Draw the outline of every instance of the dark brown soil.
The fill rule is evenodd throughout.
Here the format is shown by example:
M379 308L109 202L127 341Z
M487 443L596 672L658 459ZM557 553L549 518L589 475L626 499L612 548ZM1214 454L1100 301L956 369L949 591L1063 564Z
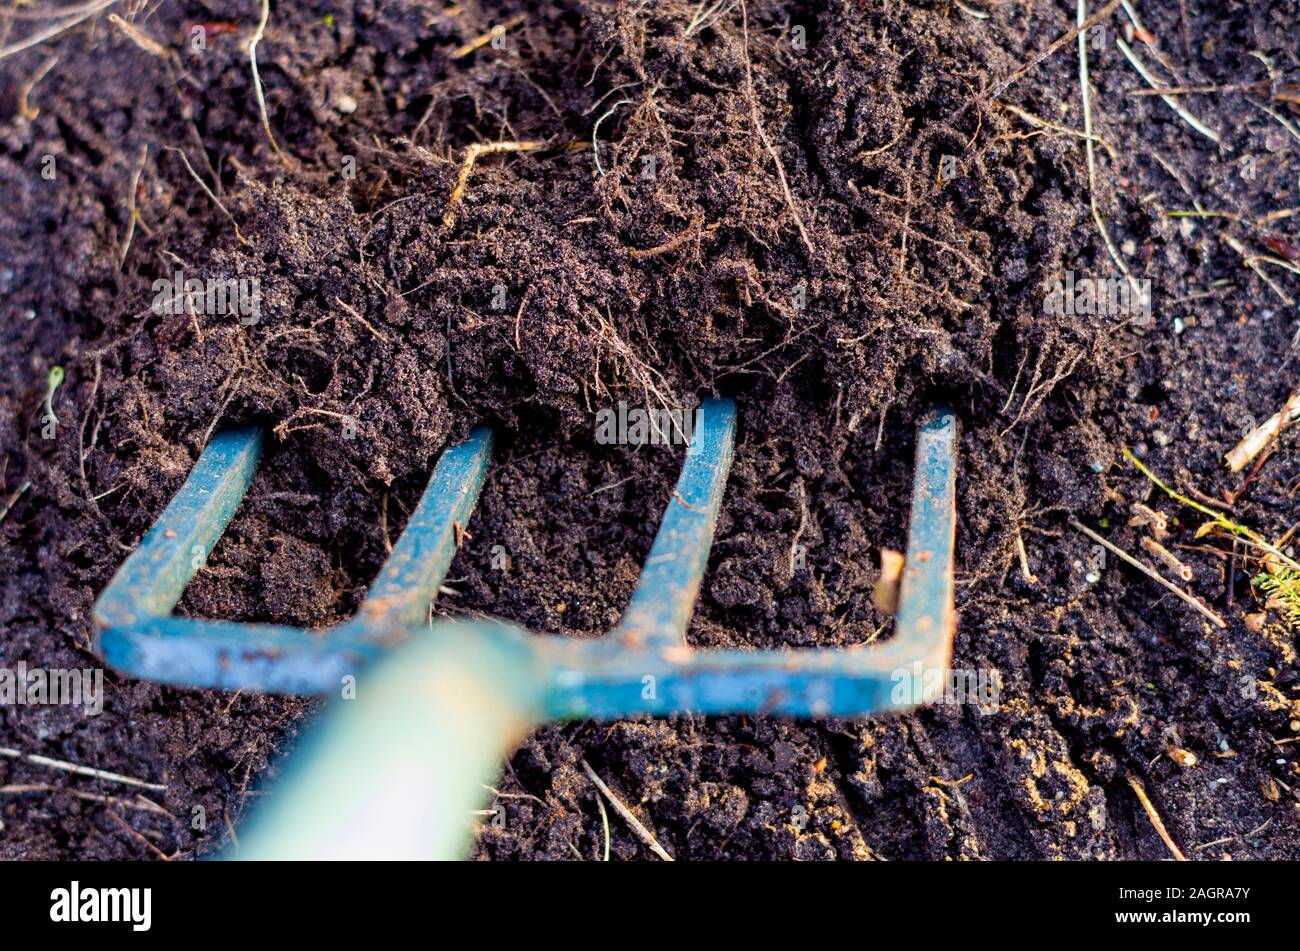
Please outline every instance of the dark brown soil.
M596 445L595 412L619 402L689 406L710 392L736 396L742 416L735 464L691 639L698 647L847 645L871 639L886 622L870 601L881 547L903 547L915 416L942 399L963 417L956 666L1001 671L1000 711L954 706L863 722L797 723L754 717L572 724L538 730L512 758L500 783L506 824L480 833L479 858L597 857L605 842L584 756L680 858L1164 858L1167 854L1126 778L1142 781L1174 838L1192 858L1300 858L1295 730L1300 708L1294 634L1277 618L1252 631L1254 559L1229 568L1221 541L1195 538L1196 514L1150 498L1180 520L1168 542L1196 571L1195 589L1229 624L1219 631L1140 574L1114 563L1088 582L1089 541L1068 528L1073 516L1139 552L1127 509L1152 489L1120 455L1127 445L1179 486L1238 494L1233 515L1275 539L1293 526L1300 459L1292 432L1253 479L1227 473L1218 458L1293 390L1296 275L1268 263L1269 288L1224 239L1285 261L1296 258L1298 180L1296 0L1139 5L1158 54L1129 33L1137 52L1164 78L1190 86L1261 83L1254 89L1178 96L1224 140L1222 151L1150 96L1115 44L1129 20L1116 10L1089 55L1097 152L1097 202L1120 256L1152 286L1153 323L1044 313L1044 283L1062 275L1118 277L1089 209L1083 122L1074 42L1018 71L1074 25L1074 3L725 3L701 25L697 3L336 3L275 4L258 56L276 152L262 127L246 51L260 8L121 4L129 30L101 18L0 64L0 503L30 481L0 526L0 665L90 666L91 602L181 483L212 431L226 423L259 421L277 434L251 493L181 609L206 616L324 626L351 614L447 442L486 420L503 442L439 610L492 613L542 632L596 637L619 618L681 461L670 449ZM54 790L0 790L0 857L146 858L219 849L315 706L311 701L166 688L110 676L105 713L93 719L64 707L0 707L0 745L166 783L157 801L177 818L130 810L131 835L102 802L67 791L122 796L122 789L0 758L0 785L49 784ZM154 312L154 283L175 273L260 281L261 319ZM479 158L463 195L452 196L467 146L510 140L542 146ZM41 432L47 373L63 366L53 439ZM44 25L0 13L0 48ZM648 854L615 818L610 849L621 859ZM451 54L500 22L505 44ZM1025 581L1015 554L1018 528L1037 582ZM495 545L511 554L510 572L491 569ZM1232 216L1170 218L1195 206ZM1037 128L1000 101L1056 125Z

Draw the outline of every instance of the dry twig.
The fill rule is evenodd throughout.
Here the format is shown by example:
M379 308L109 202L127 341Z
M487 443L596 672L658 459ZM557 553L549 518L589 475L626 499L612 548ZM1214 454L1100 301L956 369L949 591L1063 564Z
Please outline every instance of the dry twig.
M1187 861L1186 857L1172 839L1154 805L1149 798L1141 782L1130 774L1126 774L1126 780L1137 796L1152 825L1164 843L1177 861Z
M584 758L580 763L589 778L610 803L618 814L630 825L640 840L664 861L673 861L673 857L659 844L648 828L628 809L599 777Z
M150 783L132 777L88 767L35 754L26 754L16 749L0 747L0 757L22 760L38 766L42 766L73 774L161 792L166 792L166 785Z
M1092 530L1072 518L1070 525L1102 546L1107 550L1166 588L1191 606L1199 613L1220 628L1227 629L1227 624L1221 617L1196 597L1173 584L1157 572Z
M493 27L488 31L461 46L450 54L450 59L460 59L488 44L514 27L524 22L525 16L521 14Z

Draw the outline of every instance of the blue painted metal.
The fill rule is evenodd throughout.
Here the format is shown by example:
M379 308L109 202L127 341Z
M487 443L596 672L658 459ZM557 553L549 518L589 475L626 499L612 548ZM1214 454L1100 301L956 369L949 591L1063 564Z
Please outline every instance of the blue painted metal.
M686 460L636 588L618 627L610 635L631 643L671 645L685 643L687 628L706 567L716 523L732 459L736 418L734 402L727 400L708 400L696 413Z
M492 444L491 431L480 427L464 442L445 450L406 530L391 553L356 618L333 630L309 631L286 626L243 624L175 617L170 614L187 584L210 553L251 483L262 443L261 430L243 429L220 434L211 442L180 491L101 595L93 614L99 651L115 668L139 677L182 685L306 694L335 690L343 676L354 674L388 648L405 639L422 623L460 543L460 535L474 508L485 477Z
M466 816L498 758L535 724L554 719L739 712L846 717L907 708L929 701L948 669L955 627L953 580L957 422L949 411L933 413L919 428L907 557L894 636L878 646L790 651L694 651L686 644L686 631L706 566L733 452L736 407L730 400L708 400L699 411L686 461L635 593L619 625L603 639L583 640L537 636L500 620L427 622L427 612L450 565L483 485L493 441L485 428L443 453L420 503L354 619L328 631L174 617L170 613L216 543L253 480L262 444L262 432L248 428L219 434L204 451L188 480L99 598L93 613L99 649L109 663L128 674L176 684L307 694L336 690L346 676L364 672L356 702L336 705L293 760L279 794L255 817L242 854L258 858L454 856L466 843Z
M366 640L390 640L428 621L428 612L458 548L484 482L492 449L493 438L490 429L479 427L463 442L445 450L417 507L371 587L357 617L347 625L343 634Z
M260 458L263 436L261 429L243 428L219 433L206 448L180 493L174 498L101 595L93 609L96 628L129 627L138 622L168 615L183 593L186 585L203 565L251 483Z
M95 613L100 649L110 663L127 673L171 683L292 693L321 693L336 689L341 678L365 667L405 639L466 634L498 645L504 657L522 658L529 677L538 677L542 718L608 718L639 714L766 712L809 717L862 715L920 705L948 667L955 628L953 581L957 423L952 412L934 412L919 428L907 557L894 636L878 645L839 650L693 652L684 637L706 565L733 452L736 416L731 400L708 400L701 406L687 458L639 583L620 624L603 639L582 640L537 636L499 620L427 623L427 611L454 555L484 481L492 440L485 428L444 453L412 518L355 618L332 630L312 632L292 628L171 617L170 610L229 520L252 479L261 442L256 430L226 432L213 440L180 492L99 599ZM503 680L520 672L501 670Z

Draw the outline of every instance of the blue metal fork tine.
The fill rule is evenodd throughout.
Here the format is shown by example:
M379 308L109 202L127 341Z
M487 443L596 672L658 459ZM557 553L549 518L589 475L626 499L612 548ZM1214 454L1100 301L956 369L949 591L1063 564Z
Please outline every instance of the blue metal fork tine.
M894 640L904 645L942 642L949 646L943 653L942 663L946 668L955 626L953 565L954 559L957 420L950 410L931 412L918 429L915 470L907 553L900 588Z
M551 717L616 716L642 713L771 711L804 716L851 716L912 707L933 698L925 684L948 669L955 627L953 596L957 423L952 412L933 413L918 430L911 524L895 635L882 644L840 650L693 652L683 640L704 573L732 457L736 418L731 400L710 400L702 406L700 423L641 578L619 626L608 637L586 640L535 636L502 621L480 620L438 629L494 642L543 682L544 710ZM251 481L260 437L252 430L219 435L204 453L189 480L103 594L94 610L100 649L109 661L126 672L172 683L304 693L328 691L350 672L386 653L389 646L424 629L425 613L452 559L481 487L491 449L485 429L443 454L420 504L356 618L331 631L313 632L291 628L172 617L168 614L196 569L194 546L209 552Z
M228 524L254 477L263 441L261 429L247 428L219 433L205 449L187 481L101 595L93 611L99 650L113 665L134 675L171 683L311 694L337 685L340 678L374 657L384 634L406 634L421 621L449 567L484 480L493 441L489 431L480 427L467 441L446 449L416 510L356 618L330 632L315 632L286 626L236 623L176 617L170 613Z
M713 540L713 535L732 460L736 418L735 405L731 399L709 399L700 406L686 459L632 598L617 628L609 635L633 646L663 646L684 645L687 626L692 615Z
M221 536L252 481L258 465L263 442L263 430L250 427L225 431L217 435L205 448L185 484L119 570L96 603L93 620L98 628L129 626L143 619L168 615L180 599L187 584L199 570Z
M464 529L474 509L485 480L494 439L489 428L479 427L463 442L445 449L414 513L372 585L356 617L344 627L362 638L380 636L383 631L402 632L423 622L461 542Z

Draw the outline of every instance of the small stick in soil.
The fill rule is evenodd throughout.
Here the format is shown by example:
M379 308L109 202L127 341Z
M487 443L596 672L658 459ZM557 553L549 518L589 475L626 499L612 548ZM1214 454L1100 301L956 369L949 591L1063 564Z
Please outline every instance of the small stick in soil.
M1230 147L1224 144L1218 133L1208 127L1184 108L1176 99L1164 93L1165 84L1152 75L1148 69L1122 37L1116 37L1116 43L1124 56L1130 64L1148 84L1152 89L1157 91L1161 98L1183 121L1200 134L1208 138L1226 151L1231 151Z
M450 54L450 59L454 60L462 58L487 45L498 37L503 35L509 30L525 21L525 15L518 15L497 26L459 47Z
M1032 572L1029 564L1027 552L1019 525L1016 526L1015 545L1024 581L1032 586L1038 583L1038 579Z
M1145 550L1171 570L1184 582L1191 582L1194 578L1194 572L1189 566L1182 562L1159 542L1149 537L1143 537L1140 542Z
M149 783L132 777L88 767L35 754L26 754L16 749L0 747L0 757L23 760L33 764L77 775L95 778L111 782L162 792L168 790L166 785Z
M1087 18L1087 0L1077 0L1076 15L1076 33L1078 40L1079 77L1084 121L1084 133L1089 182L1090 207L1094 221L1103 239L1109 254L1126 278L1131 278L1130 272L1114 245L1098 208L1096 197L1096 168L1090 94L1086 28L1099 17ZM1119 0L1113 0L1103 12L1112 11Z
M1127 523L1132 527L1145 527L1149 529L1157 540L1162 540L1168 535L1168 524L1167 517L1162 513L1155 510L1140 502L1134 502L1131 507L1132 516Z
M40 68L19 88L18 101L18 111L28 121L36 119L40 112L40 108L35 108L30 105L29 98L33 89L50 71L58 61L58 56L52 56L47 58Z
M1120 0L1111 0L1103 8L1082 22L1077 22L1076 27L1055 40L1045 49L1030 60L1018 67L988 90L984 97L990 99L997 98L1003 91L1029 71L1035 68L1061 48L1076 37L1085 34L1087 30L1112 14L1119 4Z
M1239 472L1270 444L1286 425L1300 418L1300 389L1289 397L1281 410L1275 413L1261 425L1257 426L1230 451L1223 457L1231 472Z
M148 143L141 147L140 157L135 170L130 180L127 199L128 211L128 223L126 232L119 255L119 272L124 267L125 261L131 245L136 226L140 221L136 198L141 177L148 159Z
M184 151L174 146L165 146L166 150L177 154L191 176L205 194L222 212L231 223L234 229L236 237L246 247L252 243L241 233L237 222L228 209L195 171Z
M107 19L140 49L156 57L170 61L171 55L169 50L146 33L131 24L116 13L109 15Z
M1126 774L1126 780L1135 793L1146 814L1157 833L1177 861L1187 861L1186 857L1173 840L1140 781L1131 774Z
M1153 569L1141 562L1075 519L1070 519L1071 526L1172 592L1221 629L1227 629L1227 623L1216 613L1197 598L1166 579Z
M23 482L10 496L2 510L0 510L0 524L6 519L16 503L26 491L30 488L31 484L30 480Z
M81 8L68 18L30 36L0 49L0 60L24 51L57 36L81 23L92 16L115 4L118 0L100 0Z
M1232 248L1243 259L1243 264L1256 273L1265 283L1283 302L1288 307L1294 306L1295 302L1281 287L1276 284L1258 264L1258 256L1252 256L1240 241L1230 235L1223 235L1222 240Z
M256 53L257 46L262 39L269 21L270 9L270 0L262 0L261 13L259 23L247 46L253 80L253 86L263 129L275 153L285 167L292 170L293 165L287 155L282 151L273 134L270 124L260 76Z
M46 784L13 784L0 787L0 796L20 796L41 793L55 794L66 793L76 798L106 805L119 805L126 808L155 813L176 820L175 816L162 807L142 796L137 795L136 800L128 800L99 794L69 787Z
M664 861L674 861L673 857L658 843L654 836L617 797L595 772L586 760L582 759L580 763L589 778L622 818L630 825L642 842Z
M450 195L443 218L444 227L451 227L456 221L455 210L465 193L470 176L477 161L481 156L504 153L518 153L539 150L548 146L545 141L532 140L528 141L506 141L487 143L474 143L467 147L458 176L457 182Z

